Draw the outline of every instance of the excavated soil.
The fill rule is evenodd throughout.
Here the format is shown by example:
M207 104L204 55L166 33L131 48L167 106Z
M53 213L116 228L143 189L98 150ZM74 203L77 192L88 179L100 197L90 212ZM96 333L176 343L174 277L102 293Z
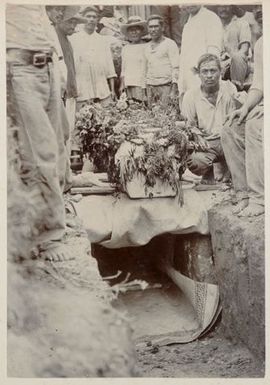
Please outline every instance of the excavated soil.
M141 377L199 377L208 378L212 377L223 378L259 378L264 377L264 258L264 216L253 219L239 219L231 214L232 207L230 202L224 202L210 212L210 227L214 256L214 267L216 279L220 288L223 311L222 317L216 326L208 335L188 344L164 346L151 346L149 342L136 347L136 353L138 370Z
M136 372L139 377L190 378L264 378L264 359L263 355L264 335L263 311L264 307L264 252L262 236L264 232L263 217L252 220L240 220L236 217L231 215L231 204L225 203L211 213L211 231L214 253L214 262L215 278L220 287L223 309L223 313L215 326L208 334L193 342L186 344L176 344L168 346L152 345L149 340L136 345ZM130 279L142 278L154 282L167 280L152 269L151 259L146 260L141 257L149 246L145 246L140 252L132 249L110 250L94 247L94 253L97 258L100 271L102 275L107 276L115 274L119 270L132 271ZM254 312L254 301L259 310ZM116 281L124 278L126 274L122 274ZM156 320L152 320L154 326Z
M178 344L162 347L145 342L132 346L128 322L99 298L97 286L103 284L94 266L90 275L85 267L89 263L84 260L59 270L52 266L41 267L30 280L28 268L25 275L18 272L15 261L10 262L8 297L8 368L9 376L22 377L105 377L121 376L185 378L200 377L238 378L249 377L264 377L263 361L258 363L247 348L236 339L226 340L224 329L221 323L205 337L187 344ZM9 250L12 255L19 255L16 247L20 246L20 252L27 251L30 229L26 227L30 222L29 215L36 216L32 212L26 217L24 233L18 233L17 229L22 230L22 223L16 218L25 218L17 208L25 207L14 197L10 199L9 224L11 229ZM99 267L105 274L107 269L106 262L102 267L99 260ZM137 271L143 272L143 266L137 260ZM136 346L136 361L134 365L133 347ZM105 287L100 287L102 293Z
M230 341L224 338L222 328L218 326L216 329L203 338L187 344L176 344L168 346L159 347L145 343L136 347L137 371L140 377L189 378L196 378L200 377L205 378L249 378L264 377L264 372L263 367L256 361L247 348L235 341Z

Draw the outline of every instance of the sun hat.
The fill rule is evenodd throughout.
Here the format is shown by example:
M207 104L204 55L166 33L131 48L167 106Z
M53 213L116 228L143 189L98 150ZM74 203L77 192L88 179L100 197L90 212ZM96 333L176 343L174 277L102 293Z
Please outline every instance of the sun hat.
M65 6L64 11L63 17L63 21L66 21L72 19L76 19L79 24L82 23L87 23L87 19L78 14L80 10L81 7L79 6Z
M94 6L87 6L83 8L82 8L80 12L80 14L84 16L86 14L84 13L91 12L96 12L96 13L98 16L100 12L98 8Z
M121 32L125 35L127 35L128 28L135 26L137 26L141 27L142 31L142 35L146 35L148 33L147 24L145 21L144 22L140 16L130 16L127 21L127 23L122 25L121 28Z

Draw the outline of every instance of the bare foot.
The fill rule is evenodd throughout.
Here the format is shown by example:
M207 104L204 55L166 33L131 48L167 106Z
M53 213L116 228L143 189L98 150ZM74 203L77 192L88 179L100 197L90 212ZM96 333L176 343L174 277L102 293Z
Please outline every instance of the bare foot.
M243 210L237 215L240 217L251 217L258 216L264 213L264 206L257 204L254 203L250 204Z
M222 183L226 183L231 184L231 176L229 171L225 172L221 181Z
M75 258L71 253L67 245L63 244L62 244L52 248L45 250L40 253L40 257L47 261L54 262L59 262L71 260L74 260Z
M68 214L66 216L66 227L73 228L79 227L78 226L78 222L77 224L76 219Z
M233 214L237 214L237 215L248 206L248 199L243 199L239 201L236 205L232 211Z
M225 183L221 183L220 186L220 191L225 192L229 190L230 190L231 186L229 184Z

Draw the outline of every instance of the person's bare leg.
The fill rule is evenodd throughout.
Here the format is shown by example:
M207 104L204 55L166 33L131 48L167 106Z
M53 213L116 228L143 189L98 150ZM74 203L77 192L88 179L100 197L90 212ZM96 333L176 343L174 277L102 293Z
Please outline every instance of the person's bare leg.
M259 118L255 117L246 122L246 160L247 180L249 188L249 206L240 215L244 217L252 217L260 215L264 213L264 162L263 139L263 115ZM254 114L258 113L262 113L262 106L258 106L254 108Z

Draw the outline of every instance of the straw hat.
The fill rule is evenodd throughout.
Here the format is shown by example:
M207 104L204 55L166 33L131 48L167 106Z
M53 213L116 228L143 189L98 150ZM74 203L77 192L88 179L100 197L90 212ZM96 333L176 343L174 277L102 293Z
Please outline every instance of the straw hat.
M81 15L82 13L83 17L86 13L91 12L95 12L98 16L99 14L100 13L98 8L95 6L87 6L83 8L80 12Z
M78 23L78 24L83 23L87 23L87 19L77 14L80 10L80 6L65 6L64 11L63 17L63 21L66 21L72 19L76 19Z
M142 36L146 35L148 32L147 28L147 24L146 22L142 20L140 16L130 16L128 19L127 23L122 25L121 28L121 32L125 35L127 35L128 28L135 26L137 26L141 27L142 31Z

